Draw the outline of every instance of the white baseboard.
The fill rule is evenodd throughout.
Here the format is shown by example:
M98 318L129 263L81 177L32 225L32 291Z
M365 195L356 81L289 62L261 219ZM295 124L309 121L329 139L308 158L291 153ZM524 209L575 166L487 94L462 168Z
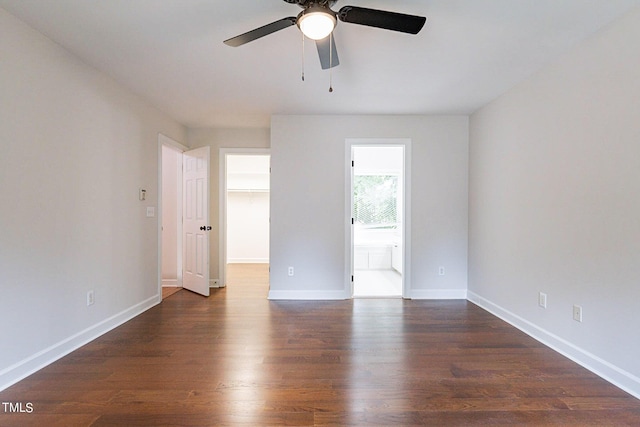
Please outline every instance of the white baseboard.
M0 391L5 389L88 343L99 337L149 309L161 302L161 295L156 295L152 297L118 313L63 340L11 366L0 371Z
M294 290L270 290L268 294L268 299L271 300L341 300L350 299L350 297L344 290L334 291L312 290L308 291Z
M209 287L212 288L220 288L225 286L223 285L221 285L219 279L210 279L209 282Z
M270 290L268 296L268 300L339 300L350 299L351 297L348 293L342 290L338 291L331 291L315 290L311 291L291 290ZM444 289L440 290L411 290L408 298L415 299L431 299L435 300L452 299L456 299L467 300L467 293L466 289L453 289L455 290Z
M578 347L562 338L555 335L480 296L468 290L468 300L484 309L522 331L542 343L558 352L635 397L640 399L640 378Z
M162 287L182 287L182 282L176 279L162 279L161 284Z
M456 299L460 299L467 300L467 289L414 289L410 291L408 296L412 299L430 299L437 300Z

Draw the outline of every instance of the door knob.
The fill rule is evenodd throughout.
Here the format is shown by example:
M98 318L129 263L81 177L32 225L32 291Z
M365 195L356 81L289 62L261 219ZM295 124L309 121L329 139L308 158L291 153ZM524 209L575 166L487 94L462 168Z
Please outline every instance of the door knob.
M209 231L213 228L210 226L202 226L201 225L200 230L205 231Z

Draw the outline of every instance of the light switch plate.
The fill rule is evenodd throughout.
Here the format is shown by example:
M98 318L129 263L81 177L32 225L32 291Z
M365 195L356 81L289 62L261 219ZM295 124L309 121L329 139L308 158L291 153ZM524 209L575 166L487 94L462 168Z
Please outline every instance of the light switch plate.
M155 215L155 208L153 207L147 207L146 210L146 216L149 217L154 217Z

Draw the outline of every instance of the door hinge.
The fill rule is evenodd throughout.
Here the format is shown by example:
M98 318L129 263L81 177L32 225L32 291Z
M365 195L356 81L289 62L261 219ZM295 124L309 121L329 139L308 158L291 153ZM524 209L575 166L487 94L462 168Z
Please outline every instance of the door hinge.
M352 274L351 278L351 282L354 282L354 277Z
M351 224L354 225L354 218L351 218Z
M353 159L352 161L351 164L352 162L352 167L356 166L355 165L355 161Z

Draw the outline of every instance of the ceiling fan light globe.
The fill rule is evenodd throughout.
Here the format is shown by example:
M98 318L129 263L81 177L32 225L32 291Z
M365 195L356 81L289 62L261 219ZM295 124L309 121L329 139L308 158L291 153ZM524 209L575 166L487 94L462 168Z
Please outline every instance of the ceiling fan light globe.
M298 25L303 34L307 37L314 40L320 40L325 38L332 32L335 27L337 22L335 17L328 13L320 11L304 13L298 18Z

